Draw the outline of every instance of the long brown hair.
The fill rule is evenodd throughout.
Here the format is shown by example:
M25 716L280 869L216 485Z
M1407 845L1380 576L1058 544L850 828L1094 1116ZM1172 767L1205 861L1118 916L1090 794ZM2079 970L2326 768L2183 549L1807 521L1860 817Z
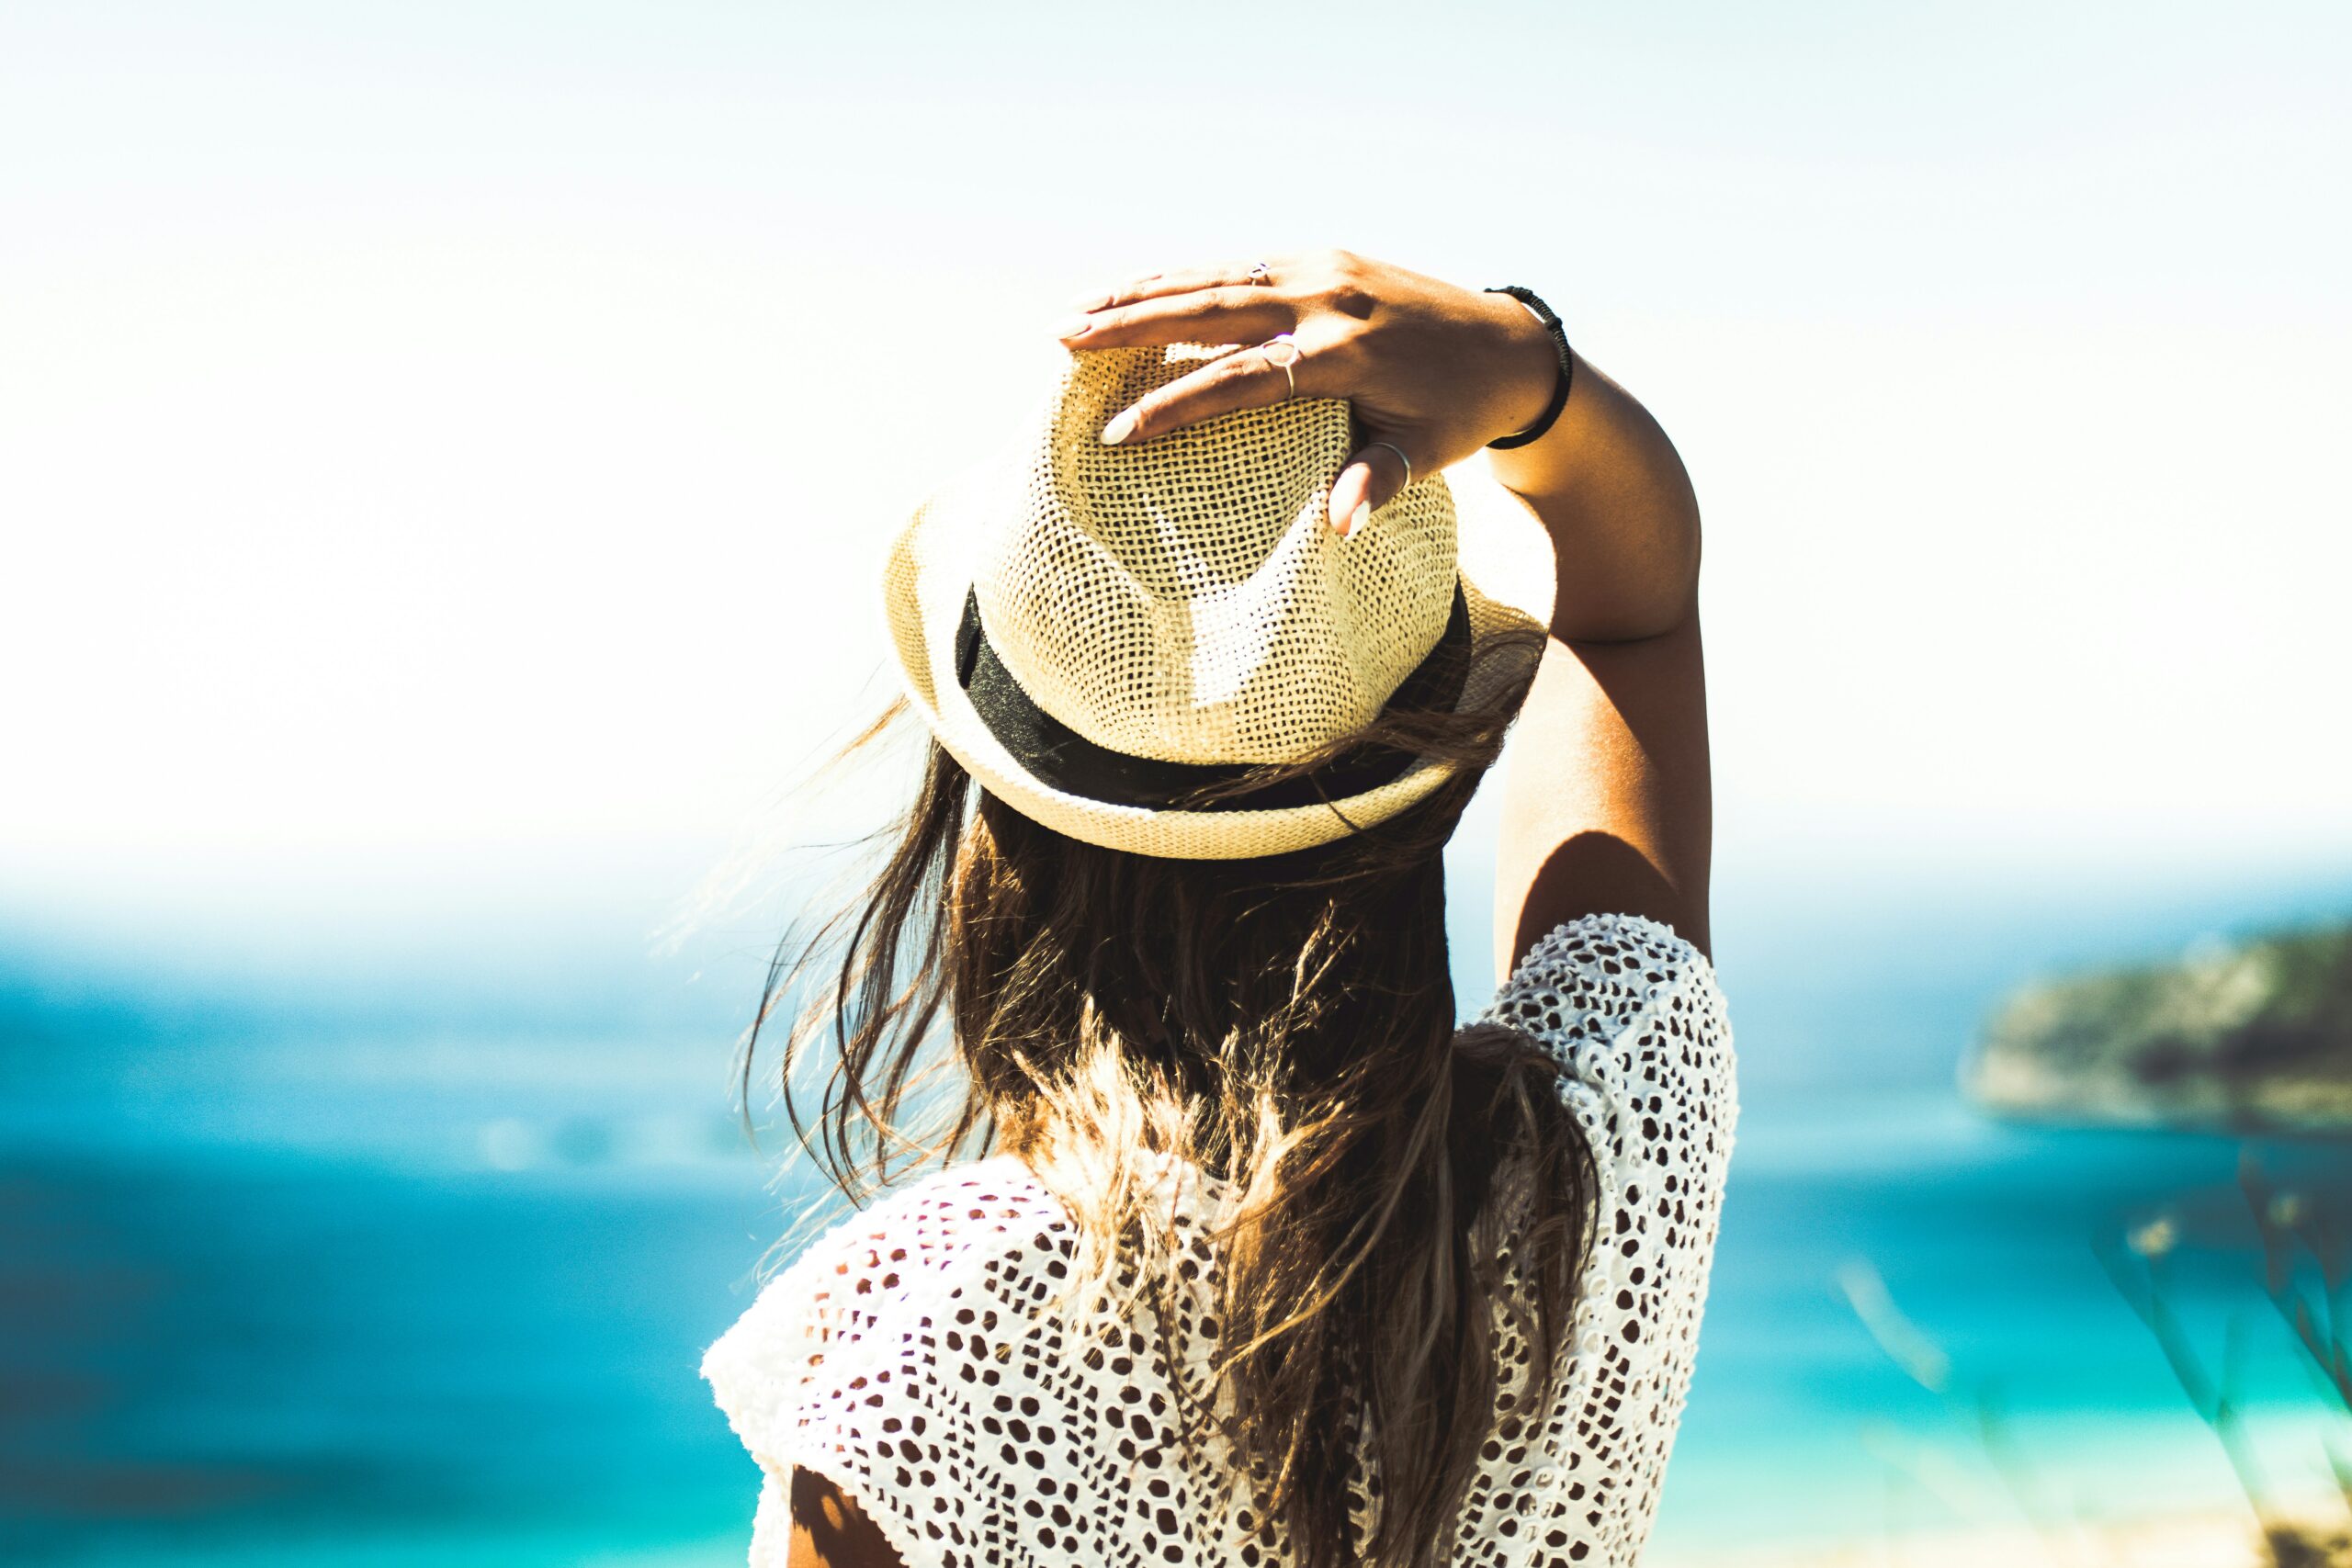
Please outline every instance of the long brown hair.
M1066 1306L1112 1280L1152 1294L1165 1367L1183 1369L1174 1277L1193 1272L1146 1168L1170 1156L1212 1176L1230 1196L1217 1215L1211 1385L1180 1393L1185 1442L1216 1422L1250 1480L1251 1528L1300 1568L1363 1562L1408 1568L1444 1561L1464 1490L1498 1424L1534 1436L1590 1245L1590 1150L1560 1103L1553 1058L1516 1032L1489 1023L1458 1031L1444 925L1443 845L1501 741L1508 716L1394 712L1324 753L1253 775L1226 792L1310 771L1347 746L1387 742L1455 763L1448 782L1401 815L1316 849L1242 861L1174 861L1099 848L1053 832L990 796L936 743L885 864L862 896L814 935L779 949L760 1014L798 1002L783 1067L785 1107L801 1144L854 1201L926 1162L989 1152L1018 1153L1061 1198L1077 1240ZM1350 1475L1359 1447L1369 1459L1374 1533L1361 1542L1350 1531ZM1491 1317L1497 1303L1515 1324L1527 1365L1514 1386ZM826 1067L813 1111L795 1069Z

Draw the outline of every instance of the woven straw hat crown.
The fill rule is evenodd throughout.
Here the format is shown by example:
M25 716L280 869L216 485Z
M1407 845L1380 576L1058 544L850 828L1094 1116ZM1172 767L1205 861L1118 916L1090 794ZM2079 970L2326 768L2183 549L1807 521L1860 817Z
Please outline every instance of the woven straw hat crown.
M1354 446L1348 403L1323 398L1190 427L1133 448L1102 446L1097 434L1113 414L1228 349L1109 349L1076 355L1048 411L1046 437L1034 447L1024 505L1003 515L973 565L980 620L1007 669L1039 706L1096 744L1131 755L1197 764L1291 761L1367 724L1443 632L1456 591L1456 531L1452 498L1442 484L1416 484L1383 511L1377 525L1343 539L1328 527L1329 488Z
M1376 824L1429 795L1450 772L1446 763L1364 748L1297 780L1194 805L1195 791L1247 768L1298 761L1364 728L1392 703L1498 712L1522 692L1532 657L1505 657L1548 621L1554 581L1550 545L1539 521L1477 464L1419 477L1347 536L1329 526L1329 491L1358 441L1348 402L1306 398L1212 418L1147 442L1104 446L1098 434L1112 416L1233 348L1182 345L1071 353L1040 415L1013 447L935 491L893 541L882 584L888 625L908 695L944 748L988 791L1048 828L1103 847L1175 858L1233 858L1304 849Z

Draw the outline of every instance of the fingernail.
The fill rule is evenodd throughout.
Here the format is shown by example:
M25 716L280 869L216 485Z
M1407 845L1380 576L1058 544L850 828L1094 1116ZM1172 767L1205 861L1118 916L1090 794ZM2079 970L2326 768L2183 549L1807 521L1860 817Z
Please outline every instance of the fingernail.
M1109 301L1110 297L1104 294L1097 293L1086 296L1071 304L1070 309L1082 313L1090 313L1102 309Z
M1108 446L1122 444L1133 432L1136 423L1136 415L1131 408L1121 412L1110 421L1101 433L1101 442Z
M1355 531L1368 526L1372 514L1372 507L1368 500L1359 502L1350 516L1348 529L1343 531L1351 534Z
M1057 339L1069 340L1084 335L1091 327L1092 321L1085 315L1073 315L1057 322L1052 331Z

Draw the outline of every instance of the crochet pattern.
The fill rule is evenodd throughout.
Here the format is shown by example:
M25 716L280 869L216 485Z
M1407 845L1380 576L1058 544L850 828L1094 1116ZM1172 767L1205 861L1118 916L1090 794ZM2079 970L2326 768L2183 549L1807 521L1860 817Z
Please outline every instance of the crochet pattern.
M1147 1568L1211 1562L1283 1568L1283 1541L1261 1548L1245 1487L1231 1500L1216 1437L1188 1453L1172 1426L1180 1387L1196 1390L1216 1325L1194 1309L1177 1326L1190 1365L1169 1369L1151 1320L1079 1329L1042 1310L1067 1279L1071 1231L1057 1198L1012 1156L936 1171L820 1235L708 1351L702 1371L764 1475L750 1556L752 1568L782 1568L789 1533L788 1487L795 1465L822 1473L860 1506L910 1568ZM1638 917L1600 914L1558 927L1531 952L1484 1017L1521 1028L1569 1065L1562 1094L1590 1142L1598 1181L1593 1253L1547 1409L1516 1413L1500 1395L1492 1437L1462 1507L1453 1562L1478 1568L1633 1562L1647 1535L1691 1374L1736 1111L1734 1053L1723 1000L1708 960L1665 925ZM1500 1301L1494 1307L1505 1390L1521 1378L1531 1350ZM1178 1224L1195 1231L1217 1184L1192 1170L1175 1173ZM1187 1300L1213 1300L1215 1251L1195 1233L1180 1256L1197 1269ZM1367 1538L1377 1482L1360 1473L1351 1494L1358 1541ZM1525 1284L1506 1258L1508 1289Z

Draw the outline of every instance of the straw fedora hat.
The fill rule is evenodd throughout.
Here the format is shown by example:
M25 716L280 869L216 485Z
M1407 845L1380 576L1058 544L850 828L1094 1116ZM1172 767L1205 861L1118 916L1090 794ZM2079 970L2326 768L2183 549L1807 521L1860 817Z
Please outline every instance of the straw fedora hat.
M1547 532L1527 504L1491 478L1481 457L1415 480L1348 536L1328 526L1329 491L1355 444L1347 401L1307 398L1221 416L1135 446L1104 446L1098 433L1114 413L1233 347L1183 344L1074 352L1041 417L1016 445L941 488L919 507L888 552L884 586L888 626L908 696L943 746L986 789L1030 818L1081 841L1156 857L1228 860L1306 849L1377 824L1430 795L1452 764L1370 748L1256 791L1186 809L1186 795L1268 763L1293 762L1363 727L1390 704L1466 712L1501 709L1523 694L1537 640L1506 635L1548 626L1556 570Z

